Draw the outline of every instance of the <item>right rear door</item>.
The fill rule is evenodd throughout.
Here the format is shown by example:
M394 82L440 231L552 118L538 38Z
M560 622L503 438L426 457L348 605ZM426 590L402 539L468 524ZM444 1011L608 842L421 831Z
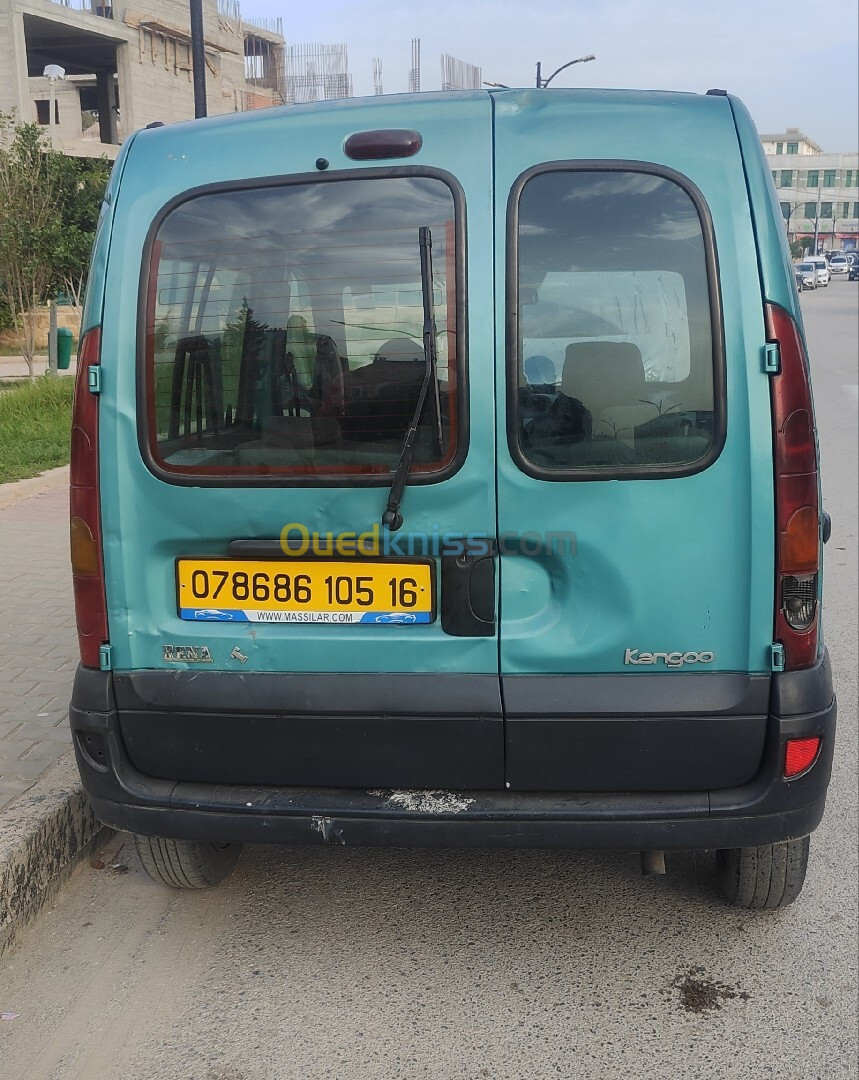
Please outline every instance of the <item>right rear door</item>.
M763 372L764 325L753 234L733 119L726 99L524 91L495 95L495 143L498 336L506 339L506 356L499 351L498 476L501 612L500 667L505 714L505 782L514 790L700 790L743 783L758 767L764 736L773 596L773 501L768 379Z

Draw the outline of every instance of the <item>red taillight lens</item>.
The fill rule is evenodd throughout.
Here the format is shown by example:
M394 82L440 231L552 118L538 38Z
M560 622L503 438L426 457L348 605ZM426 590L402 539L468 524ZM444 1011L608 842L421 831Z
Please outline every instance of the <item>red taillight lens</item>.
M80 342L75 388L71 438L70 493L70 543L75 610L81 661L86 667L100 667L99 649L107 641L107 625L99 509L98 468L98 397L89 391L90 369L100 363L100 328L96 327L86 332Z
M812 765L818 754L821 742L820 737L810 737L798 739L790 739L785 743L784 777L789 778L795 777L804 772Z
M807 360L798 328L789 313L776 305L768 304L765 310L768 341L779 345L780 372L772 378L772 413L774 446L777 541L776 550L776 609L774 639L784 646L786 669L795 670L812 666L816 662L818 647L818 590L820 521L818 463L813 410Z

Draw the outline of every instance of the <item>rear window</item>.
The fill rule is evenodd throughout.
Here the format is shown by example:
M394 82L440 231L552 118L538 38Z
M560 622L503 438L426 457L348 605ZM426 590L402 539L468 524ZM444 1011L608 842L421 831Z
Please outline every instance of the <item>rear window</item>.
M428 281L437 359L415 445L412 471L434 474L449 466L456 452L457 333L455 197L447 183L436 177L390 176L204 192L181 203L162 218L150 247L147 303L143 330L148 451L156 467L168 473L223 476L387 476L396 468L403 439L414 416L427 366L424 348L424 295L419 231L430 240L432 259Z
M516 254L510 269L512 317L511 442L524 470L555 477L674 475L704 467L717 453L722 420L719 399L721 352L716 292L712 283L712 245L705 241L707 223L702 202L676 180L656 173L616 168L596 169L555 168L527 177L519 193L515 232Z

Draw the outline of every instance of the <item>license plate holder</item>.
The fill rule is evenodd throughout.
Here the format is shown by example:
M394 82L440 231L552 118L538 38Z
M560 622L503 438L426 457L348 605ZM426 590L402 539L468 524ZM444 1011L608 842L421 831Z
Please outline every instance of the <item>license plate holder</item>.
M435 565L432 559L346 559L302 558L278 559L185 556L175 559L177 610L181 620L200 622L242 622L310 625L426 625L436 619Z

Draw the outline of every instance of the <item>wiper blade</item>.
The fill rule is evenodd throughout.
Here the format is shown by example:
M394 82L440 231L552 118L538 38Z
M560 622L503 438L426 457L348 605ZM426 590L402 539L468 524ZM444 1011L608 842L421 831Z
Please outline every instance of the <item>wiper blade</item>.
M442 442L441 421L438 395L436 343L432 285L432 239L430 227L422 226L419 230L419 241L423 310L423 347L426 368L413 417L404 437L400 458L392 482L381 524L390 531L397 531L403 524L400 506L413 455L414 444L425 408L431 382L435 379L436 411L436 436L440 452Z

